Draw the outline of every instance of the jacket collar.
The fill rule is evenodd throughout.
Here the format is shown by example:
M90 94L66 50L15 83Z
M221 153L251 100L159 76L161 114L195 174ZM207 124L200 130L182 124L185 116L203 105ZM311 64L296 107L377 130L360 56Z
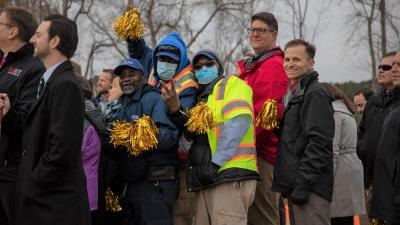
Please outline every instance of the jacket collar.
M218 82L219 81L224 78L224 76L220 76L218 77L212 82L199 94L197 98L198 100L199 101L205 99L207 97L213 92L214 88L214 87Z
M46 85L47 87L57 76L57 74L59 74L65 71L69 70L73 70L73 68L72 64L70 60L66 60L58 66L57 67L53 72L49 79L47 80ZM45 89L46 91L46 88Z
M278 46L271 49L267 50L260 54L249 59L243 61L243 66L246 72L249 70L251 70L255 67L262 63L273 56L278 55L283 57L284 53L283 52L279 46Z
M34 46L28 43L16 51L14 52L9 52L7 56L7 60L6 60L5 65L2 66L4 67L12 63L17 60L18 60L23 57L27 55L33 55L34 51ZM4 54L1 55L4 56Z
M298 96L304 95L304 93L307 88L310 84L312 82L315 80L317 80L319 75L315 70L312 69L308 71L300 78L299 82L295 85L295 86L292 91L293 98L297 97ZM289 82L289 86L290 88L290 84ZM289 90L290 92L290 89Z
M34 110L39 104L43 98L44 95L47 91L53 80L55 80L58 76L58 74L68 70L73 70L73 68L72 64L70 60L67 60L62 63L54 70L53 74L48 80L45 85L43 90L40 95L39 98L34 101L33 102L28 115L32 113Z

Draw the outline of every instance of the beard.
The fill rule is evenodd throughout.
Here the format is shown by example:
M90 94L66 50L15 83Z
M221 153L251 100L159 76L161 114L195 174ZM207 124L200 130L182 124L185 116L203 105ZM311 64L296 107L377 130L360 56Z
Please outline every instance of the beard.
M135 93L136 89L133 85L126 85L122 87L121 86L122 92L126 95L133 95Z
M121 81L120 85L122 90L123 94L128 95L133 95L141 86L139 82L138 84L136 80L136 82L131 80L124 80L126 81Z
M49 50L50 49L46 48L42 50L40 50L36 47L35 46L33 57L36 58L40 59L41 60L48 56L49 54Z
M102 95L107 94L109 89L105 88L97 88L97 92Z

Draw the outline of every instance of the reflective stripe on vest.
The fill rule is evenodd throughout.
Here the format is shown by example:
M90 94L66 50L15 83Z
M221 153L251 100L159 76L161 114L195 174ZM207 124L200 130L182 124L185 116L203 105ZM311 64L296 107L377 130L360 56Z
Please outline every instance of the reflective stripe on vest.
M166 84L168 88L171 88L171 82L174 82L176 92L178 95L184 90L191 87L198 88L198 84L197 83L194 75L192 71L192 66L188 66ZM156 86L157 82L154 76L154 69L152 69L150 74L149 76L148 83L152 86Z
M224 117L227 117L231 111L232 112L233 110L242 109L247 109L251 111L253 114L253 109L249 102L244 99L232 99L225 104L222 109L222 113Z
M239 78L231 76L231 77L222 79L215 85L212 93L208 98L207 104L213 112L214 119L217 123L215 128L208 132L208 138L211 150L213 155L216 151L218 140L226 122L237 115L248 115L252 116L252 122L236 149L235 155L230 158L220 169L220 171L230 168L242 168L258 172L256 159L255 136L255 131L253 121L253 110L251 88L241 80Z
M182 91L190 87L198 88L198 85L195 79L195 77L192 71L192 67L190 66L188 66L177 75L167 83L167 87L170 88L171 88L171 82L174 82L175 89L177 94L179 95Z

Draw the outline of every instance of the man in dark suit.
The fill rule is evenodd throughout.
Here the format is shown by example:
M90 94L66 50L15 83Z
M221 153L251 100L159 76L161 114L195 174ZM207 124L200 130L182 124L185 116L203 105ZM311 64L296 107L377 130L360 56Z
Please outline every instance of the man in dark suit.
M45 18L30 41L35 46L34 55L42 61L46 69L39 83L37 97L24 119L14 115L16 122L24 122L23 148L20 170L17 182L17 225L43 225L47 224L68 225L86 225L90 223L85 177L82 166L81 147L83 132L84 106L83 97L69 58L73 55L77 47L78 37L76 24L65 17L58 15L52 15ZM5 114L9 107L9 101L6 95L1 94L0 108L3 104Z
M1 58L0 69L0 93L7 93L13 103L11 109L17 113L25 113L36 95L38 82L44 71L44 67L39 60L33 58L34 47L28 41L34 33L38 26L36 21L32 14L24 9L15 7L7 7L1 10L0 19L0 54ZM22 127L16 126L5 117L2 124L0 147L0 225L6 225L13 224L15 195L15 186L20 162L22 147Z

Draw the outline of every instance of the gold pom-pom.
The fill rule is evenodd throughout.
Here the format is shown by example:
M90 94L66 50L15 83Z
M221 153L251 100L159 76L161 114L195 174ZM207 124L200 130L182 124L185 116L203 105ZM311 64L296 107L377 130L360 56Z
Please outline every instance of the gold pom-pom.
M137 156L142 152L145 151L150 150L157 146L158 142L156 137L156 133L158 133L158 129L152 120L149 116L146 115L136 120L133 129L133 134L130 138L130 143L132 147L130 154Z
M144 25L142 21L141 20L140 15L137 9L133 6L132 5L128 11L127 11L121 16L113 23L114 30L119 38L126 40L130 39L131 40L136 40L141 38L143 34L144 30Z
M256 119L256 126L260 126L265 129L268 130L272 130L276 128L279 128L279 119L278 112L277 101L272 99L268 99L264 104Z
M112 192L112 190L108 187L105 194L105 203L106 211L113 212L118 212L122 210L122 208L119 203L119 198L116 194Z
M145 115L145 116L135 120L133 124L125 121L118 121L112 122L112 127L110 130L111 138L110 142L115 146L127 147L127 152L134 156L138 156L140 154L144 151L150 150L157 146L158 142L156 137L156 133L158 133L158 129L150 117Z
M124 121L118 121L118 120L111 123L112 128L108 131L110 131L110 142L115 146L113 147L119 146L123 146L128 147L130 138L132 136L133 132L133 126L131 123Z
M207 105L207 103L203 101L200 101L196 106L189 110L189 118L186 124L184 125L186 126L188 131L199 134L204 134L211 130L215 125L213 118L213 114L212 112Z

